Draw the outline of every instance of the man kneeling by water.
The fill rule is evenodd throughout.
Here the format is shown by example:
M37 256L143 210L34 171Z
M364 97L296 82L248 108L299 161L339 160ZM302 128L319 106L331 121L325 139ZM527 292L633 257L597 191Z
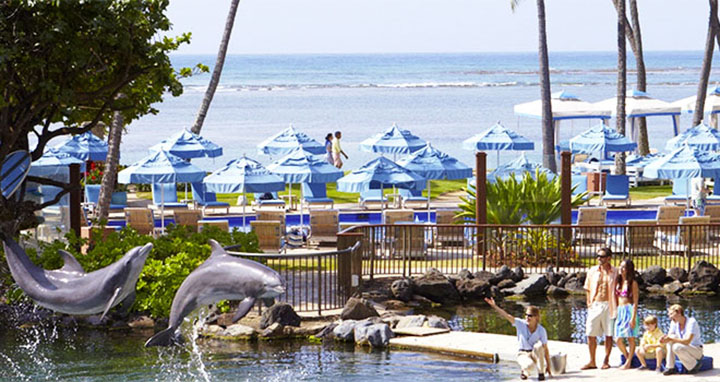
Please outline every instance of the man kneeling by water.
M538 308L534 306L526 307L525 320L514 317L501 308L497 306L493 298L485 298L485 301L499 313L504 318L510 322L516 329L518 339L519 349L517 361L521 368L521 379L526 379L536 368L538 373L538 380L542 381L546 378L543 370L551 377L549 353L547 345L547 334L545 329L540 323L540 312Z

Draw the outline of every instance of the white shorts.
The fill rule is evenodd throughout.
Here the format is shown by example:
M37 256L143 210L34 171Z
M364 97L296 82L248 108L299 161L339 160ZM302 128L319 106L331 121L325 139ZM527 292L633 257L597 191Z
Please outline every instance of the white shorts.
M602 336L609 337L613 337L614 323L614 319L611 318L608 302L594 302L589 308L587 312L586 331L586 335L589 337L598 337Z

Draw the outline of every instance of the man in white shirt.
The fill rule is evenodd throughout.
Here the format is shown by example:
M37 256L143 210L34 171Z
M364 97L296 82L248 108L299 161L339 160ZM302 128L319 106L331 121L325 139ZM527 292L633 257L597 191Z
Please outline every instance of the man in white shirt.
M538 308L534 306L526 307L525 320L514 317L501 308L497 306L493 298L485 298L485 301L516 328L519 348L517 361L521 368L521 379L527 379L530 374L537 369L539 381L545 380L545 375L543 370L551 377L549 353L547 345L547 334L545 329L540 323L540 312Z
M675 366L675 355L687 370L691 374L697 373L700 368L703 355L703 345L699 323L692 317L685 317L683 307L678 304L674 304L668 310L668 316L672 320L668 334L661 337L660 342L666 346L666 369L663 374L668 375L676 374L677 370Z

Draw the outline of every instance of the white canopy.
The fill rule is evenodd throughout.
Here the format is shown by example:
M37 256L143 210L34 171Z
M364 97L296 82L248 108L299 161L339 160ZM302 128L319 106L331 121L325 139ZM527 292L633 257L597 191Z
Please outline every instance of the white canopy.
M706 123L718 129L718 114L720 114L720 86L716 86L708 91L705 101L704 108L704 114L709 114L711 119ZM697 96L692 96L690 97L684 98L674 102L672 104L680 107L683 113L692 113L694 112Z
M657 116L670 116L673 121L673 129L674 135L678 135L678 130L679 116L681 112L681 107L667 102L650 97L647 93L633 89L626 97L625 101L626 105L625 109L626 115L631 121L631 136L634 141L637 141L637 132L635 128L635 119L640 117ZM617 106L617 97L613 97L593 104L598 110L611 112L613 116L616 116Z
M597 109L592 103L582 101L576 96L566 91L561 91L552 94L551 99L552 116L555 127L555 142L559 142L559 121L566 119L608 119L612 116L610 111ZM535 101L514 105L514 113L519 116L525 116L535 118L542 118L542 100Z

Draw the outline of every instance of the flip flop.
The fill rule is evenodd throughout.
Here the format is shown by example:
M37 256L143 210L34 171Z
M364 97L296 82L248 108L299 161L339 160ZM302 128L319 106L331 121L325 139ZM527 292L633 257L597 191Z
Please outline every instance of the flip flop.
M581 367L580 370L588 370L597 369L597 366L595 366L585 365Z
M604 369L609 369L610 367L610 365L606 363L605 365L604 363L601 367L601 369L606 370Z

